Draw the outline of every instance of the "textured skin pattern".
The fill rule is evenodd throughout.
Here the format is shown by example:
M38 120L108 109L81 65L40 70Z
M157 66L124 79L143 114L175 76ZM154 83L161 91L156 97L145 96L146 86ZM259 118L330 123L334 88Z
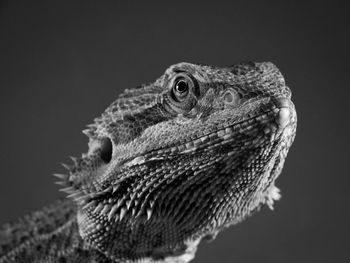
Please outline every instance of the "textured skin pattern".
M74 165L66 166L68 174L57 174L70 200L58 203L1 228L0 233L0 262L110 262L188 262L193 258L198 244L202 238L213 238L221 229L241 221L264 204L272 208L273 202L280 197L275 181L282 169L288 150L294 139L296 128L296 113L291 98L291 92L279 70L270 62L262 63L246 63L224 68L186 63L176 64L168 68L164 74L153 83L127 90L114 102L84 132L89 138L89 150L79 158L73 158Z

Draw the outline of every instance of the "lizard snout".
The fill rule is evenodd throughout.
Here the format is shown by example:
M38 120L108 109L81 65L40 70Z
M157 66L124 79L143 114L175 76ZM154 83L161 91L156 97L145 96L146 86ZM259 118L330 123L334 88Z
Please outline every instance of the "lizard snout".
M281 98L277 98L273 99L273 101L275 105L278 109L278 112L277 112L275 121L279 128L283 129L284 128L291 122L291 120L293 108L294 107L292 102L290 99L283 97L279 97Z

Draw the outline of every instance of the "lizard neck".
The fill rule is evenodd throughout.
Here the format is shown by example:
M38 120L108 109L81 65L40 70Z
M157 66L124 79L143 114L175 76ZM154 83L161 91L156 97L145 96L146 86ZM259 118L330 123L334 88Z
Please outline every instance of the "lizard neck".
M88 248L80 237L76 220L76 209L74 204L68 200L62 200L44 208L43 210L34 212L13 222L2 225L0 229L0 263L5 262L23 262L20 260L26 260L26 262L56 262L61 258L72 257L78 259L83 258L83 254L88 252Z
M95 249L102 252L107 258L115 262L162 263L184 263L188 262L194 258L197 247L202 237L186 234L181 231L177 231L177 228L168 223L168 221L154 218L148 221L136 222L129 224L129 222L111 222L106 218L100 217L99 224L95 228L91 222L94 218L94 214L78 209L77 216L77 220L79 228L79 234L85 242Z

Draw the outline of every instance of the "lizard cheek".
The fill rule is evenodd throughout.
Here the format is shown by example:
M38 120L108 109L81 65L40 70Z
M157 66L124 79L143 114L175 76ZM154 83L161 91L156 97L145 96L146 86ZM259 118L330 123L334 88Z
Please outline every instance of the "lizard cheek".
M100 156L104 163L105 161L106 165L108 163L111 161L113 150L113 145L111 139L107 138L104 138L101 143L101 151Z

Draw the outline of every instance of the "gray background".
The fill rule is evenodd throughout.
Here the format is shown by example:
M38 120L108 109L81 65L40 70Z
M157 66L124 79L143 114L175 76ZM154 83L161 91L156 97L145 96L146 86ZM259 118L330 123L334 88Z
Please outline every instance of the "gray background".
M67 155L78 156L87 150L87 138L79 132L125 89L153 80L162 74L168 65L182 61L199 62L217 65L228 65L247 60L273 62L279 66L292 90L299 117L297 137L288 157L284 171L278 182L283 194L282 200L276 204L274 213L266 208L246 221L221 233L213 243L201 243L195 262L349 262L350 180L348 155L349 143L349 31L348 8L339 1L321 1L293 3L260 1L226 1L200 1L196 2L165 1L149 4L126 1L73 1L4 1L0 5L0 146L0 208L0 224L54 201L61 196L50 173L63 171L59 163L68 161Z

